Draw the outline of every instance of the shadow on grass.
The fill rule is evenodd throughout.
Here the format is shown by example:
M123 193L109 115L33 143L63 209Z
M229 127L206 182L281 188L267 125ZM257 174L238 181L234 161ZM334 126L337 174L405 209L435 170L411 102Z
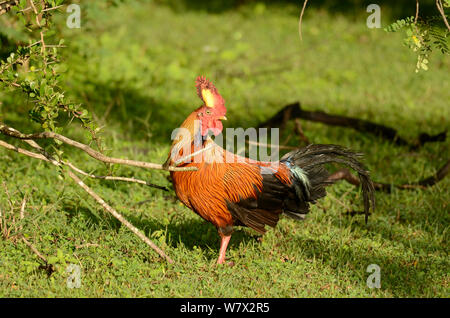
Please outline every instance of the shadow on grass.
M392 238L384 226L375 225L368 229L370 236L381 236L381 241L383 248L377 249L371 246L366 249L356 244L341 244L333 239L313 238L282 231L283 239L288 239L295 248L302 253L302 260L313 259L321 266L329 267L333 271L337 273L351 269L355 272L349 278L356 281L365 283L369 273L365 269L371 264L377 264L381 270L381 281L382 289L389 291L395 296L409 296L413 290L420 294L440 277L429 275L429 265L445 268L445 264L436 264L425 256L431 252L437 251L441 254L446 253L443 248L430 243L426 238L417 239L412 241L407 238ZM173 222L165 223L156 218L148 219L132 213L126 215L126 219L152 239L157 245L160 237L152 235L159 232L169 247L176 249L182 246L191 251L200 248L203 252L204 257L209 261L215 260L218 255L220 241L215 227L198 217L177 220ZM62 209L68 213L69 219L77 214L83 214L84 218L88 220L88 224L108 230L118 232L121 226L119 222L108 215L83 207L77 207L65 203ZM250 244L260 236L255 233L237 228L230 242L230 248L235 250ZM351 223L352 231L363 232L366 227L362 221L357 223ZM332 223L333 228L340 229L350 224L345 221L340 224L337 218ZM402 244L411 252L398 254ZM301 222L296 222L296 226L302 226ZM426 223L420 220L416 223ZM375 240L380 243L380 239Z
M166 242L170 247L177 248L181 243L187 250L193 250L198 247L204 250L212 249L218 253L215 255L208 254L208 259L216 258L218 254L220 242L220 237L215 227L211 224L198 217L186 219L181 222L173 222L167 225L165 225L157 220L142 220L141 218L133 216L127 216L127 219L134 225L143 231L147 235L151 237L153 232L154 233L162 230L166 238ZM236 248L242 243L246 244L257 239L260 235L252 234L239 228L236 228L232 235L229 246L231 248Z
M220 238L216 229L213 225L205 221L199 217L189 218L167 224L162 219L152 218L143 218L135 214L125 214L124 217L147 236L158 245L158 240L161 236L165 236L165 243L172 248L177 248L181 244L187 249L193 251L196 247L206 251L209 250L216 251L216 253L204 253L208 260L217 258L220 242ZM76 206L69 204L65 204L60 207L66 213L69 220L70 220L80 213L90 226L101 227L101 228L118 233L122 225L118 220L106 213L87 207ZM237 248L241 243L246 244L257 239L259 235L250 233L238 227L232 236L229 246L231 248Z

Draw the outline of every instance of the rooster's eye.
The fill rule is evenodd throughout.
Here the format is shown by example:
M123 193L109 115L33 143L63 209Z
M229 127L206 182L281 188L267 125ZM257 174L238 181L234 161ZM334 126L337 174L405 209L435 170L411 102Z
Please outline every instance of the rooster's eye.
M205 112L208 116L209 114L210 116L211 112L210 110L206 110Z

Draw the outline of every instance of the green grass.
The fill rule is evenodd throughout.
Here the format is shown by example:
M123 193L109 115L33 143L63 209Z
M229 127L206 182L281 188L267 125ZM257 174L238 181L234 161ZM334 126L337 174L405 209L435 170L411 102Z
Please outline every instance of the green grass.
M361 208L362 198L357 189L343 182L329 188L329 195L315 206L304 223L284 218L262 238L250 229L240 229L233 234L227 257L235 266L215 266L220 241L215 229L177 201L173 191L168 193L138 185L94 180L84 181L161 247L176 261L169 266L134 235L108 215L78 187L69 180L63 180L52 166L0 149L0 179L7 185L15 208L12 215L3 186L0 190L0 205L3 215L16 217L15 223L8 221L8 226L23 226L22 231L38 250L53 262L57 270L49 276L29 248L20 240L0 238L0 297L363 297L449 297L449 177L431 188L376 194L377 208L366 226L362 216L347 217L346 210ZM195 76L202 74L213 80L225 99L228 109L226 127L254 127L288 103L300 101L304 108L358 117L395 127L403 137L412 140L421 132L438 133L448 128L450 115L449 59L436 53L430 58L430 71L414 74L415 56L401 45L403 34L391 34L365 26L365 8L351 13L333 13L322 8L309 7L303 20L303 42L298 39L298 8L289 4L274 6L250 3L236 10L208 11L193 6L177 7L132 1L106 9L92 3L83 5L82 28L70 30L64 27L64 16L59 20L68 48L64 50L67 72L64 78L66 92L94 112L103 129L102 135L111 155L161 163L165 161L170 145L170 134L199 103L194 87ZM396 146L373 136L347 129L302 122L305 133L314 143L336 143L365 153L374 180L395 183L413 182L435 173L450 156L449 142L427 144L418 151ZM0 91L0 114L6 122L25 131L32 131L26 120L26 107ZM117 167L114 174L138 177L170 187L166 172ZM85 170L104 175L107 169L74 150L66 149L74 162ZM68 289L66 267L70 262L81 266L81 288ZM381 289L369 289L366 284L369 264L378 264L381 269ZM64 133L79 140L85 140L84 132L72 125ZM18 220L20 205L25 192L28 196L24 220ZM383 25L393 19L386 7ZM280 138L285 139L294 126L288 126ZM289 144L296 147L300 140L292 138Z

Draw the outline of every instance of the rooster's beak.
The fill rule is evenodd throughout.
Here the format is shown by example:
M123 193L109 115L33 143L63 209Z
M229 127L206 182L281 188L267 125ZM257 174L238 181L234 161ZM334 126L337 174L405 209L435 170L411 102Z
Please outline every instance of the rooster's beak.
M218 119L222 120L227 120L227 117L225 116L223 116Z

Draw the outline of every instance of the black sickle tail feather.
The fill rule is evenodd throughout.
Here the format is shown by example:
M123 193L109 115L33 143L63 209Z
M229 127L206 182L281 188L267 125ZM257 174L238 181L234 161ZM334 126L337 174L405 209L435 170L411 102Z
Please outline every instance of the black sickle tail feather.
M262 174L262 187L261 191L256 188L257 197L243 198L237 202L227 201L227 207L235 222L234 225L244 225L252 228L261 233L265 233L265 224L274 227L277 223L281 213L296 219L303 219L309 211L309 205L327 194L324 188L334 182L328 181L329 173L323 166L328 163L339 163L349 166L357 172L361 181L364 200L364 207L367 221L370 208L374 209L374 188L367 169L358 159L361 155L336 145L310 145L305 148L293 151L287 154L280 160L280 164L286 165L291 172L291 179L292 183L288 184L279 179L275 174Z
M365 221L367 222L371 206L373 211L375 206L374 187L369 175L367 168L358 160L362 155L336 145L310 145L302 149L293 151L285 155L280 161L284 163L290 168L293 173L295 186L299 201L315 202L315 200L326 195L325 186L333 183L327 180L329 175L323 165L329 163L340 163L348 166L357 172L360 179L362 188L364 201ZM285 213L290 216L300 216L308 210L301 209L293 209L285 208Z

